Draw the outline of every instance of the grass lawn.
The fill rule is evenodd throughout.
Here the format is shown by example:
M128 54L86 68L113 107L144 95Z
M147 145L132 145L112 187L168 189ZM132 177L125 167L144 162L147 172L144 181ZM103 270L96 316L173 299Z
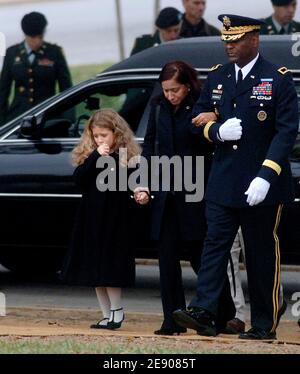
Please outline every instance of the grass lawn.
M108 63L98 64L85 65L71 66L70 69L71 73L73 82L74 85L82 81L92 77L94 76L113 64L112 62L106 62Z
M134 354L188 354L211 353L221 353L211 348L203 347L197 342L182 342L164 339L157 340L156 338L150 339L136 338L94 337L79 336L75 337L37 337L12 337L0 338L0 354L78 354L119 354L123 353ZM233 351L229 349L225 349L222 353L240 353L237 351Z

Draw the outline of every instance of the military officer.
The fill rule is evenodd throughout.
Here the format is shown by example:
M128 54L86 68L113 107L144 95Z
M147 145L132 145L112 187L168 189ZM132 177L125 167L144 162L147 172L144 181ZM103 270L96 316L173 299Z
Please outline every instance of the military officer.
M155 22L155 26L157 27L157 31L153 35L149 34L143 35L140 37L136 38L131 54L132 55L150 47L156 46L164 42L172 41L178 39L180 33L182 21L182 13L174 7L168 7L161 10Z
M220 32L217 28L207 23L203 17L206 8L207 2L206 0L183 0L182 2L185 10L183 17L182 25L181 29L180 36L184 38L192 37L205 36L219 36Z
M194 128L202 130L205 137L217 145L206 191L206 212L208 229L203 251L201 268L198 275L197 296L190 304L190 309L174 312L174 318L179 325L197 330L199 334L212 335L216 333L214 320L218 304L218 299L224 283L230 250L239 227L241 227L244 238L251 311L251 329L239 335L243 339L276 339L276 329L283 311L279 304L280 274L280 244L277 234L283 204L293 201L292 181L288 157L292 149L296 138L299 119L297 97L291 74L287 68L277 66L265 60L259 52L259 33L262 21L234 15L222 15L218 17L223 23L222 37L230 63L223 66L215 66L208 76L207 81L199 100L195 107L195 114L214 110L218 117L217 121L208 123L203 127ZM192 121L198 125L199 116Z
M295 21L294 20L297 4L297 0L271 0L274 10L274 14L264 20L266 24L261 28L261 34L265 35L288 34L292 34L300 31L300 23Z
M8 48L6 54L3 65L0 82L0 119L2 124L7 121L16 117L38 103L55 94L56 84L58 83L61 92L71 86L71 79L69 70L61 48L56 45L48 43L44 41L44 36L47 20L43 14L36 12L32 12L24 16L21 22L21 26L25 36L25 40L21 43ZM9 104L10 91L14 85L13 103Z

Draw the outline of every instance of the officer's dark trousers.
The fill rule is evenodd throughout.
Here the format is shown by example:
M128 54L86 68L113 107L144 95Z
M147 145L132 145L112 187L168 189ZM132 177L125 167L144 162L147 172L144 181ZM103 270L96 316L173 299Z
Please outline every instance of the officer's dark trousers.
M180 259L182 256L182 251L183 247L187 248L187 258L197 275L200 265L204 237L202 241L190 242L184 242L181 240L180 229L176 212L175 199L170 193L167 198L164 215L159 244L158 243L159 255L160 283L162 302L164 317L163 328L170 328L175 327L172 315L173 311L186 308L185 298L182 280L182 275L180 263ZM220 304L223 308L223 313L220 324L223 328L227 320L234 318L235 310L233 302L231 298L229 283L228 281L227 288L221 295L222 301ZM224 315L226 320L223 319ZM217 324L219 323L218 319Z
M197 297L192 301L190 306L196 306L201 307L216 315L218 308L218 301L226 278L227 266L231 248L239 226L241 226L244 239L251 312L251 321L252 327L257 327L269 331L275 331L277 322L279 304L280 270L280 252L277 231L280 220L282 206L261 206L238 209L225 207L211 202L206 202L206 213L208 228L207 236L204 243L201 268L198 275Z

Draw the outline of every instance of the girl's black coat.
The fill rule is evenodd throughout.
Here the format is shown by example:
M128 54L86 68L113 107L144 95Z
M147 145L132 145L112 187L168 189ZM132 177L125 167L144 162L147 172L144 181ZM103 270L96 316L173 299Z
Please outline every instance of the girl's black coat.
M68 283L89 286L124 287L133 285L135 276L135 267L132 246L133 217L134 215L133 202L128 192L111 191L101 192L96 188L96 180L98 175L102 170L95 167L100 156L96 149L83 163L75 169L74 174L75 181L81 188L83 195L75 222L73 233L68 254L67 254L61 278ZM115 161L116 167L109 169L111 173L118 173L119 167L117 154L113 154Z

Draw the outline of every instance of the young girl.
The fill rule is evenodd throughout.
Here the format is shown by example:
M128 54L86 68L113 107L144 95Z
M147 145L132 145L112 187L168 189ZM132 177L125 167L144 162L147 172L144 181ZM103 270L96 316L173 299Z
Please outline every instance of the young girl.
M130 198L129 192L113 191L100 192L97 188L96 181L101 169L95 167L99 157L111 156L115 159L116 168L110 168L110 173L118 173L119 167L127 167L129 159L140 154L140 148L134 140L134 136L125 120L112 109L100 109L88 121L79 144L73 151L73 160L77 167L74 172L75 183L82 189L82 198L71 241L70 250L66 257L62 273L62 279L70 284L95 287L97 296L104 318L93 324L91 328L115 329L121 327L124 316L121 298L121 288L128 286L132 286L135 278L135 267L134 258L131 248L130 232L133 227L132 218L133 214L129 211L134 203ZM118 148L127 148L127 160L119 160Z

